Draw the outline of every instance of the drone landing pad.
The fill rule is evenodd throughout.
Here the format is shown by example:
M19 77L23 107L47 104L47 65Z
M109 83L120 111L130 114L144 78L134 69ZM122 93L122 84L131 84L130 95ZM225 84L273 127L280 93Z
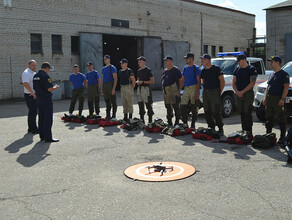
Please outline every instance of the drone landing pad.
M194 167L188 164L177 162L146 162L148 163L143 163L137 164L127 168L124 172L125 176L132 179L137 180L153 182L158 182L173 181L183 179L189 177L195 173L196 171ZM160 165L165 167L166 169L165 170L160 172L156 170L155 172L154 164L155 165Z

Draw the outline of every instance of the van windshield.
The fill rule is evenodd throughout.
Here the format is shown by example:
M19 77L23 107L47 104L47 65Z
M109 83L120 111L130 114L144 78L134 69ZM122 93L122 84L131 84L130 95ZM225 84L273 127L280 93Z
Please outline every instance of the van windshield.
M229 75L233 75L233 73L235 69L238 64L237 64L236 60L212 60L212 64L220 67L224 74Z
M290 62L286 64L283 68L283 70L287 72L291 78L292 76L292 62Z

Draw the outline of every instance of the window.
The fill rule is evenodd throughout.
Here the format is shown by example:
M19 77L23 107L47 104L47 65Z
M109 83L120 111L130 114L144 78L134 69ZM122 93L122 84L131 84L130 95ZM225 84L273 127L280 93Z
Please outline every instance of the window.
M262 70L262 66L260 61L251 61L250 64L256 68L257 72L257 74L261 75L262 74L263 74Z
M55 54L62 54L62 36L60 35L52 35L52 53Z
M79 54L79 36L71 36L71 53L74 54Z
M216 46L212 46L212 51L210 52L212 52L211 56L214 57L216 57Z
M42 53L42 35L40 34L32 34L30 35L31 41L31 53Z
M223 52L223 46L219 46L219 52Z
M208 45L204 45L204 54L208 54Z
M238 47L234 47L234 52L238 52Z

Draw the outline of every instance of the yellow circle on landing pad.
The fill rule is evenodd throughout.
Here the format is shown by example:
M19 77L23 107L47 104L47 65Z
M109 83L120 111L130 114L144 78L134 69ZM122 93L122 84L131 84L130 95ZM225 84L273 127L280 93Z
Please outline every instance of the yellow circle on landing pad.
M155 182L171 181L183 179L189 177L195 173L196 169L192 166L188 164L177 162L162 162L162 164L161 165L166 167L167 169L162 173L154 170L153 165L160 165L161 162L146 162L148 163L143 163L137 164L127 168L124 172L125 175L129 178L136 180Z

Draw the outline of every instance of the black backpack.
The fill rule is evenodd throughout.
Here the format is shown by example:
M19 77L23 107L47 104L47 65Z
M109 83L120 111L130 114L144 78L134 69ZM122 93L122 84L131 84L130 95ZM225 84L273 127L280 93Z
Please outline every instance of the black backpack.
M260 135L255 135L251 144L254 148L268 149L274 147L276 142L276 134L274 133L268 133L270 134Z

